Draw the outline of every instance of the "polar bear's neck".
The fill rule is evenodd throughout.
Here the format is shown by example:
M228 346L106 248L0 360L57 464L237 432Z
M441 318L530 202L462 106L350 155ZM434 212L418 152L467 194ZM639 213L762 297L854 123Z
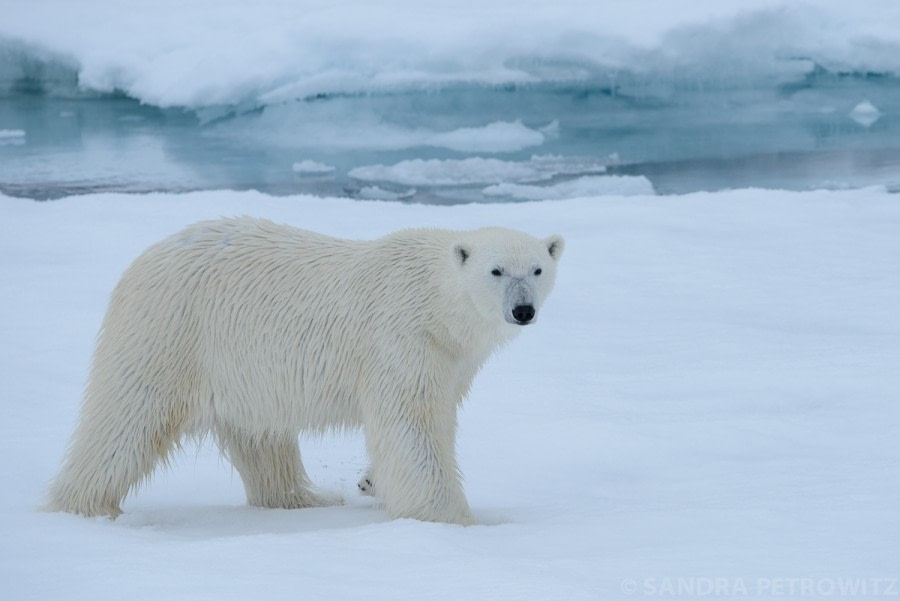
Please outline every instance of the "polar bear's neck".
M406 315L417 315L420 327L426 332L430 342L450 356L467 363L475 360L479 366L499 346L510 340L519 330L500 320L490 322L482 316L461 284L460 275L452 259L452 249L458 233L444 230L404 230L375 242L380 248L371 255L382 262L384 256L391 256L391 267L383 284L392 288L392 293Z

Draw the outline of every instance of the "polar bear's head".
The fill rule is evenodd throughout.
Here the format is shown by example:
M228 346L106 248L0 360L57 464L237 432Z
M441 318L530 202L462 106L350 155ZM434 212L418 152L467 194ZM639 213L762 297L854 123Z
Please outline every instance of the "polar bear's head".
M499 228L484 228L467 233L453 247L453 257L457 268L461 273L468 294L480 314L490 322L503 319L506 323L518 326L534 323L541 305L552 289L555 279L557 263L564 248L564 239L558 235L539 239L518 231Z

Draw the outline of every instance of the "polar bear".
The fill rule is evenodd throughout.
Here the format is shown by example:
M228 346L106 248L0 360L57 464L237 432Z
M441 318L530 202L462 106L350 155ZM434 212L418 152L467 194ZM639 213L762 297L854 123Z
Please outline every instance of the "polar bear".
M466 232L425 229L404 230L373 241L350 241L247 217L197 223L150 247L127 269L113 293L101 329L80 416L61 469L50 488L48 510L117 517L122 499L148 476L185 437L211 433L240 475L250 505L277 508L301 508L328 504L313 490L301 462L297 434L363 427L371 465L367 478L391 517L464 524L473 524L454 454L457 410L478 370L494 349L534 322L553 285L564 242L558 234L541 240L511 229L489 228Z

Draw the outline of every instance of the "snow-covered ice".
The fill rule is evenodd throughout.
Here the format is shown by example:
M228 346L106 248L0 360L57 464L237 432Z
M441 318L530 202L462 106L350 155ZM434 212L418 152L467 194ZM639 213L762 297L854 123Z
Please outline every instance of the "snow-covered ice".
M156 106L268 105L320 95L404 89L423 89L462 84L502 85L599 79L651 89L659 79L728 86L743 82L777 80L812 71L816 65L837 73L888 73L900 70L900 5L891 0L868 0L862 5L836 0L709 0L673 5L656 0L604 3L563 0L557 2L465 1L442 4L389 0L374 4L360 0L331 4L313 0L257 2L251 10L239 0L202 0L186 3L169 0L132 0L126 12L113 0L72 3L66 0L1 0L0 34L9 45L40 57L58 56L56 63L76 70L77 77L68 79L55 70L47 75L54 85L76 84L83 89L108 92L119 91ZM628 83L632 75L647 79Z
M656 596L681 582L743 584L754 598L792 597L770 591L802 577L826 587L842 577L873 586L876 578L897 581L900 550L900 453L895 426L900 420L900 202L881 187L850 191L801 193L753 190L679 196L592 197L577 200L443 207L222 191L174 195L89 195L42 203L0 196L0 457L0 597L13 600L144 599L443 599L588 600ZM390 520L367 498L357 496L355 483L367 462L357 433L301 441L310 475L325 492L344 495L344 506L294 511L246 508L239 480L213 448L191 446L124 504L125 514L115 521L36 512L74 426L93 343L110 292L123 269L144 247L194 220L234 214L258 215L339 236L372 237L407 225L464 228L495 224L568 238L556 288L539 322L492 360L477 379L461 414L458 448L468 496L480 525L469 528Z
M520 183L546 181L560 175L578 175L584 173L603 173L607 166L591 159L571 159L550 155L536 155L525 161L512 161L479 157L463 159L415 159L405 160L392 165L368 165L352 169L348 174L357 180L387 182L410 186L422 185L461 186L505 182Z
M653 195L654 191L652 184L645 176L584 176L551 185L536 185L505 183L492 185L482 190L483 195L490 197L509 197L521 200L556 200L591 196L610 195L626 196L635 195Z
M416 189L409 189L398 191L387 190L377 186L363 186L359 192L359 196L364 199L371 200L379 200L394 201L411 199L416 193Z

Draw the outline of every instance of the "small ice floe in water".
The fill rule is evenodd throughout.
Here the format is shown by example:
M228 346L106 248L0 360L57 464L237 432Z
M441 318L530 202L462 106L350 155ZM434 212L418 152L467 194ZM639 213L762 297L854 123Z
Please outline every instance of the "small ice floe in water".
M406 200L412 198L416 193L416 189L410 189L398 192L383 189L377 186L365 186L359 190L359 197L364 199L375 200L393 201Z
M24 144L25 140L26 132L20 129L0 129L0 145L15 145Z
M448 186L487 185L503 183L531 183L550 180L557 176L575 176L604 173L606 169L605 165L589 159L548 155L536 155L525 161L508 161L491 158L473 157L462 159L414 159L401 161L392 165L367 165L354 168L349 173L350 178L372 182L388 182L403 186Z
M877 107L868 100L864 100L855 106L849 114L850 118L867 129L869 127L879 120L882 114Z
M292 171L299 174L310 175L319 175L332 173L337 169L333 166L309 160L304 160L299 162L295 162L292 166Z
M436 133L426 136L422 141L425 145L450 149L462 152L484 152L488 153L509 152L515 152L530 147L543 145L545 138L545 134L527 127L521 121L507 122L492 122L482 127L461 128L446 132Z
M503 183L487 187L481 191L486 197L506 197L518 200L555 200L594 196L612 195L621 196L654 195L655 191L650 181L645 176L585 176L551 185L527 185L511 183Z

